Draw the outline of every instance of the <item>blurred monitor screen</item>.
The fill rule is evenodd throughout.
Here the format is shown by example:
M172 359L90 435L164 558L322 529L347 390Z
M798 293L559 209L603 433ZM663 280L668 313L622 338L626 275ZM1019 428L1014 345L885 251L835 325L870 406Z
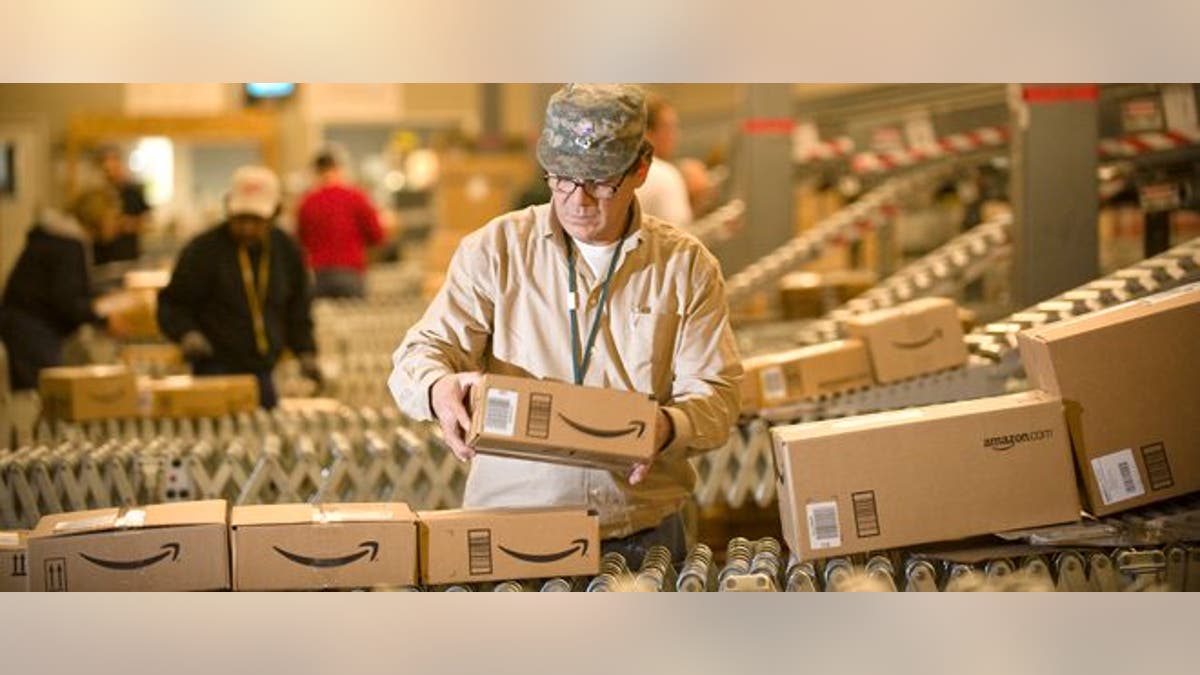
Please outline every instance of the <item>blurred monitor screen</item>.
M252 98L284 98L292 95L295 91L296 86L295 83L246 83L245 88L246 94Z

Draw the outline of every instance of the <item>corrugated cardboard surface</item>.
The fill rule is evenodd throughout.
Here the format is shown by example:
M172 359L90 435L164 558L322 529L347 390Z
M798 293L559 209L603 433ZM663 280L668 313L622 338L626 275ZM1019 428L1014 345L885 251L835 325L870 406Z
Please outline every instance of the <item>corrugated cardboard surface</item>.
M0 531L0 592L25 592L28 588L27 530Z
M598 516L583 509L550 508L546 509L495 509L428 511L418 512L422 583L431 584L590 575L598 574L600 554Z
M164 591L227 590L230 586L227 510L224 499L54 514L43 517L28 539L29 589L33 591Z
M567 464L591 466L626 472L634 463L649 461L655 455L655 426L657 422L657 404L646 395L634 392L575 386L557 382L488 374L472 390L472 426L469 441L479 452Z
M350 589L382 585L397 586L417 584L417 545L416 516L404 503L314 504L261 505L234 507L231 516L231 539L235 590L253 591L268 590Z
M1085 486L1089 510L1100 517L1200 489L1200 286L1195 284L1167 293L1024 332L1018 336L1022 360L1032 384L1063 397L1078 467Z
M772 429L784 536L792 550L809 559L956 539L1025 527L1073 521L1079 517L1079 501L1061 401L1038 391ZM828 519L836 511L836 528Z
M746 374L742 382L743 410L750 411L765 407L784 405L804 399L836 393L870 385L872 381L871 367L865 346L860 340L839 340L822 344L746 359L743 364Z
M50 418L77 421L112 418L136 417L138 410L136 379L133 373L123 366L80 366L46 368L41 371L39 377L39 390L43 407L43 414Z
M895 307L862 314L847 321L846 330L850 336L863 340L868 347L876 381L886 383L958 366L967 362L967 352L956 307L952 301L942 298L924 298Z

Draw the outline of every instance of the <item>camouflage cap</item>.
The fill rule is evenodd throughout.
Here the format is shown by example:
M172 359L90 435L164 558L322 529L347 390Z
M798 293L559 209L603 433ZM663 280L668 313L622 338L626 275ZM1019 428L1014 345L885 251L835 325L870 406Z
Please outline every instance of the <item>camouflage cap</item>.
M550 99L537 149L537 159L549 173L581 179L603 179L621 174L630 168L636 159L642 146L646 125L645 95L640 87L629 85L569 84L555 93Z

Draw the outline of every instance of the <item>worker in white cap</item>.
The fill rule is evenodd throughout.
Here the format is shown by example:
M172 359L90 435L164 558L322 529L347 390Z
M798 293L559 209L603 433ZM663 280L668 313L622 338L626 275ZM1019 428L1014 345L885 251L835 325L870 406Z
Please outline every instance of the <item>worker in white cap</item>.
M252 374L259 378L262 405L270 409L278 402L270 374L286 348L300 360L302 374L320 384L321 377L316 358L308 277L299 248L287 234L273 224L281 205L280 181L270 169L248 165L235 170L225 205L226 220L194 238L181 252L168 286L159 293L158 318L161 330L180 346L197 375Z

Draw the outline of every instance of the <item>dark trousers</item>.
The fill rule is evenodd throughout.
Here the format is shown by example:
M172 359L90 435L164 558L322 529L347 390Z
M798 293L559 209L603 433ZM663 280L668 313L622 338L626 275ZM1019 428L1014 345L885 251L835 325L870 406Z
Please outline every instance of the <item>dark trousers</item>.
M318 269L314 271L314 281L313 296L320 298L362 298L365 294L363 275L356 270L348 268L331 268Z
M40 369L62 365L63 357L63 344L66 336L60 334L44 319L14 308L0 308L0 339L6 347L9 367L10 388L14 391L37 389Z
M250 374L255 376L258 380L261 408L272 409L278 405L278 398L270 371L246 373L230 367L214 358L208 358L193 362L193 371L195 375L203 376L208 375L221 375Z
M652 546L660 545L666 547L671 553L672 561L676 568L682 565L688 553L684 526L682 516L677 513L664 519L658 526L637 532L625 537L603 541L601 547L603 553L614 552L622 554L631 570L636 571L640 568L647 552Z

